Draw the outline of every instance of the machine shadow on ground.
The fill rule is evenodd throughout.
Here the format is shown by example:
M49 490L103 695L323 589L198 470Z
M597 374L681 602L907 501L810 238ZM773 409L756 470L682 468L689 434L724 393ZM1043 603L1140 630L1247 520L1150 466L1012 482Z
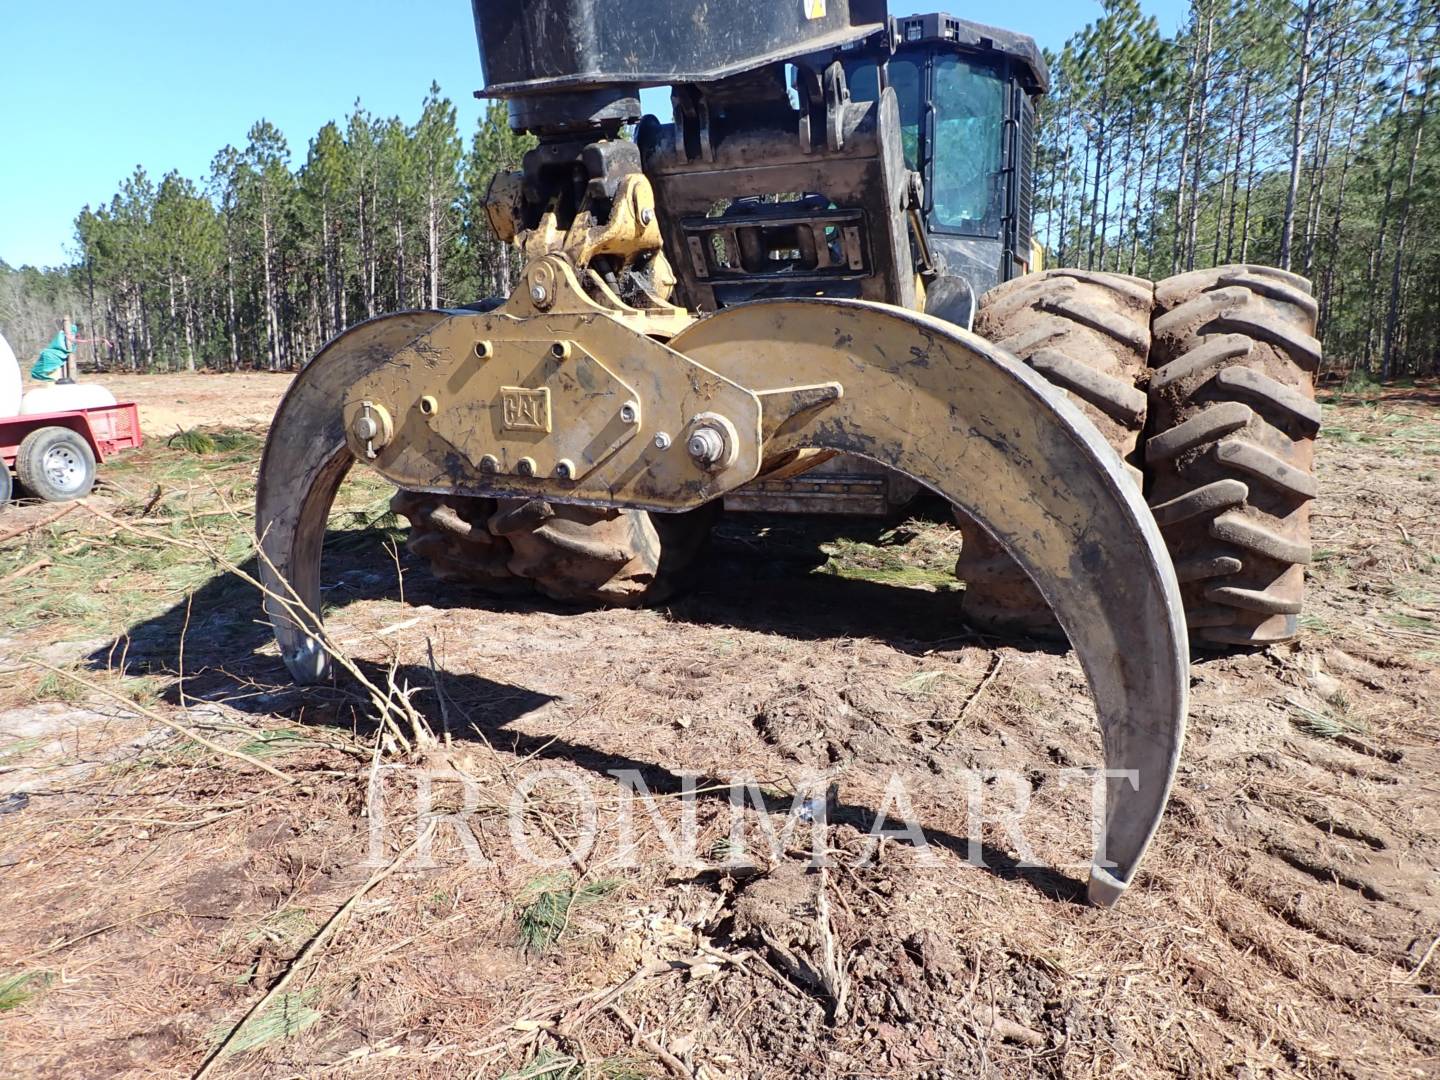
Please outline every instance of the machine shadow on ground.
M794 537L777 559L764 541L765 523L728 525L693 589L664 612L678 622L752 630L805 642L859 635L914 654L990 640L965 628L959 619L960 592L929 592L812 572L825 558L816 545L810 556ZM235 573L221 573L195 591L189 601L130 627L113 645L94 651L87 659L92 668L167 680L162 696L168 704L191 708L217 702L245 714L334 727L366 737L376 730L358 687L344 673L330 685L302 689L291 684L276 654L254 587ZM446 700L464 716L448 725L453 739L491 745L516 757L567 763L608 779L616 772L640 773L654 794L680 794L686 781L663 762L612 752L582 741L522 732L511 725L556 700L552 695L471 672L433 671L424 665L402 664L392 673L396 685L427 687L442 679ZM394 560L377 533L329 533L323 578L328 617L359 601L402 601ZM401 554L406 606L490 612L537 612L580 615L581 610L536 598L504 599L434 582L422 561ZM1048 898L1081 904L1085 890L1083 882L1050 868L1025 866L997 847L980 844L986 871L1023 882ZM839 801L829 806L829 821L869 832L878 824L876 807ZM921 821L917 823L929 841L966 859L973 840ZM436 731L445 721L433 692L421 692L413 701ZM709 775L699 779L700 799L727 802L726 779ZM368 679L382 686L390 673L371 661L357 665ZM767 797L769 811L784 815L792 810L788 800ZM1036 651L1064 652L1063 646L1031 643ZM821 538L833 527L823 523L807 535ZM253 558L239 569L252 576L258 571ZM904 826L892 818L878 826L893 830Z
M821 547L839 537L872 544L894 532L897 546L905 544L907 522L857 523L851 519L789 518L733 515L723 519L689 588L660 609L670 619L698 625L722 626L808 641L862 636L914 655L960 645L996 645L1001 640L967 627L960 612L964 590L912 588L823 572L828 557ZM194 592L190 600L130 626L114 646L97 651L88 658L93 667L123 667L126 674L180 674L181 638L185 639L184 667L192 674L207 667L244 665L248 675L279 674L279 659L259 652L273 640L255 588L239 575L222 571ZM445 610L544 612L561 616L585 614L588 609L548 600L542 596L498 597L473 588L435 582L425 562L400 549L403 590L383 530L329 532L325 543L322 586L327 617L356 602L384 600ZM1064 641L1005 639L1008 648L1059 655L1069 651ZM253 556L239 568L244 575L256 576L259 568Z

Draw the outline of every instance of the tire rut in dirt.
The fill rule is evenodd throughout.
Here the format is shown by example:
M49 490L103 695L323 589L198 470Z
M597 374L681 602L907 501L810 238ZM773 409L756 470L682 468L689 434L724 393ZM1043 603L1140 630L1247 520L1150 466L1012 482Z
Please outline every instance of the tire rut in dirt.
M1295 639L1303 606L1305 566L1311 561L1309 517L1318 490L1314 474L1314 442L1322 418L1314 397L1313 376L1321 361L1321 347L1315 336L1317 309L1309 282L1294 274L1263 267L1230 266L1180 275L1157 285L1145 460L1149 479L1149 499L1178 570L1193 644L1207 650L1267 646Z
M411 522L408 550L428 561L436 578L444 583L472 586L499 596L537 592L557 601L585 605L633 607L664 602L689 583L720 507L718 502L683 514L652 514L635 511L616 511L549 503L540 499L485 499L398 491L390 508Z
M981 297L975 332L1017 356L1071 398L1126 461L1139 485L1140 473L1134 462L1147 411L1146 393L1137 387L1146 371L1150 349L1154 286L1149 281L1124 275L1058 269L1009 281ZM1022 570L975 521L957 513L964 543L955 573L967 584L962 608L970 624L995 633L1064 638L1047 604Z

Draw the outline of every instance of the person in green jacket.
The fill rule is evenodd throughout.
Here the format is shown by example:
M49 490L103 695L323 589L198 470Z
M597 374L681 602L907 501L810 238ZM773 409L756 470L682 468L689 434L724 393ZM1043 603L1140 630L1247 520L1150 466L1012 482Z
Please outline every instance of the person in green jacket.
M57 334L41 352L30 372L31 378L44 382L56 382L64 372L67 364L74 353L77 341L78 327L73 324L69 324Z

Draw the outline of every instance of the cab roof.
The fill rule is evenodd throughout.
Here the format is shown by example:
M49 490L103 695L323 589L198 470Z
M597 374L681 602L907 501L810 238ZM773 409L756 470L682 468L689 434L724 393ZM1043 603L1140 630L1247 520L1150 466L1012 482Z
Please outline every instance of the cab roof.
M897 18L901 46L933 43L954 44L963 52L1004 56L1014 64L1022 84L1032 94L1048 93L1049 77L1048 66L1041 51L1032 37L957 18L942 12Z

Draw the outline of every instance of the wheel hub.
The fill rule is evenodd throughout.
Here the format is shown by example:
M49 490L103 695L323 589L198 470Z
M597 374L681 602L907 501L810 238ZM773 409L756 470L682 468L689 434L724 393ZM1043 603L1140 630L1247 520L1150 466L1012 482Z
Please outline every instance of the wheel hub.
M43 460L43 469L46 476L57 488L67 493L78 491L83 487L86 473L85 465L77 454L71 448L64 446L57 446L47 452Z

